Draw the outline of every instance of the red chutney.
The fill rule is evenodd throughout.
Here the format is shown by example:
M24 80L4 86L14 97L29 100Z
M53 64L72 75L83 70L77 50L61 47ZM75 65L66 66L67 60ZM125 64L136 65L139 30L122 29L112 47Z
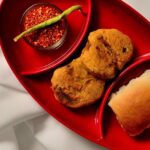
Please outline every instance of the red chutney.
M32 45L36 47L42 48L45 49L50 47L56 43L62 38L64 34L66 29L65 28L65 22L63 18L62 20L54 24L44 28L38 30L30 33L27 35L25 37L27 41L28 42ZM28 9L24 16L23 21L23 30L25 30L32 27L32 26L36 25L40 23L56 16L60 14L61 12L58 8L50 4L38 4Z

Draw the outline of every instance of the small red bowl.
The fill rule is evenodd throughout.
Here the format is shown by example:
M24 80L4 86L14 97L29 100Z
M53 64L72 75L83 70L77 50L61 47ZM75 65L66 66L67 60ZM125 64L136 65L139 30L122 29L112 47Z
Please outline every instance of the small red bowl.
M150 53L146 53L148 54L141 56L135 60L132 64L123 71L115 80L107 89L105 93L101 104L99 110L98 114L100 119L101 119L100 122L101 122L100 127L101 137L102 139L104 135L103 134L103 128L104 126L103 121L104 111L107 104L112 93L118 91L119 88L124 85L128 84L128 82L134 78L135 78L141 75L145 70L150 69Z
M31 33L28 35L24 37L24 39L27 43L28 44L34 48L41 50L55 50L62 46L65 41L65 40L67 33L67 22L65 18L64 18L60 21L52 25L38 30L33 33ZM31 27L42 21L45 21L50 17L54 17L56 15L54 14L54 16L50 16L52 15L52 13L57 13L61 14L62 12L62 10L55 5L48 2L45 2L41 3L37 3L32 5L28 8L25 11L21 19L21 32L25 31L27 27L26 27L27 25L26 24L28 23L30 27ZM59 37L55 43L52 39L57 38L56 36L56 32L60 33L59 29L62 30L62 35ZM41 15L38 15L38 10L40 9L42 15L42 17L40 17ZM44 11L48 11L48 14L44 16L43 15ZM42 19L40 22L36 19ZM46 40L44 41L43 42L43 37ZM54 12L50 12L51 9ZM46 18L43 20L43 16L44 17ZM36 11L37 11L37 13L33 12ZM32 19L29 18L33 17L33 19ZM31 20L32 20L34 22L32 23ZM48 37L48 33L50 34ZM40 8L41 6L41 10ZM30 24L34 24L32 25Z

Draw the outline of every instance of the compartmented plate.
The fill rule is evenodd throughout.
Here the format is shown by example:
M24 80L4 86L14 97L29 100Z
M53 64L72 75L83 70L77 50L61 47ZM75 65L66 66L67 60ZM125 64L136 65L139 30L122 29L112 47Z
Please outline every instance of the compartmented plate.
M99 113L102 99L95 104L88 107L77 110L73 110L69 109L58 103L55 99L54 95L50 86L50 79L54 70L35 76L22 76L20 71L34 67L35 62L29 61L28 63L26 62L28 52L19 50L25 48L22 40L17 45L11 41L14 35L17 31L17 21L19 16L17 16L17 10L21 13L26 6L36 1L32 0L27 1L25 0L20 1L18 0L4 0L1 11L0 20L4 23L0 25L1 45L6 58L10 66L16 75L19 80L36 101L50 114L69 128L76 132L82 136L94 142L107 147L111 149L134 149L138 150L142 149L146 150L150 149L150 138L142 138L139 140L134 139L129 137L120 127L109 109L106 108L106 112L103 117L104 119L104 127L105 131L104 137L105 138L101 139L101 116ZM91 22L90 31L100 28L116 28L120 30L131 37L135 46L134 60L138 57L150 52L150 43L149 45L150 33L149 22L136 12L128 6L119 0L93 0L92 3L92 14ZM45 63L48 58L47 54L41 53L33 56L40 60L40 65ZM87 0L83 0L81 1L74 1L72 2L81 3L87 6ZM63 7L67 7L69 0L65 1L66 2L60 1ZM42 57L39 55L45 55L46 60L42 61L43 60L38 57ZM78 48L76 52L80 54L81 48ZM16 12L16 4L17 6L21 5L23 7L18 7ZM11 26L12 22L15 28L13 29ZM75 53L72 58L76 57ZM78 19L76 16L76 23ZM30 55L32 57L32 50ZM8 15L11 14L11 17Z

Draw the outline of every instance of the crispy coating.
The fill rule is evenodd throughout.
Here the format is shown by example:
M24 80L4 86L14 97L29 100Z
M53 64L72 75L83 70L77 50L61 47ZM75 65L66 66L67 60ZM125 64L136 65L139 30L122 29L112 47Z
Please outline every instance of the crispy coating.
M131 41L129 37L121 32L115 29L100 29L93 32L91 32L88 38L88 41L85 48L83 50L81 57L83 63L90 72L98 77L99 77L102 79L111 79L115 76L117 68L119 70L121 70L127 62L131 59L133 52L133 46Z
M89 41L86 46L83 50L81 56L82 61L83 63L86 67L89 72L98 77L102 79L110 79L114 77L116 73L116 64L115 66L116 59L114 53L113 53L104 46L102 42L95 42L95 44L91 44L91 42Z
M69 107L76 108L91 104L98 100L101 96L104 90L105 80L111 79L115 77L117 70L121 70L127 62L131 59L133 52L133 48L132 43L129 37L121 32L115 29L100 29L90 33L87 43L82 52L80 57L74 60L69 64L63 67L56 69L51 80L52 85L55 95L56 99L61 103Z
M89 74L82 63L80 58L74 60L69 64L65 66L55 70L55 71L51 80L52 84L52 87L55 93L56 99L61 103L69 107L76 108L91 104L92 103L100 99L101 96L103 92L105 83L104 81L96 78L93 75Z
M133 54L133 47L131 39L126 35L118 30L116 29L106 29L102 31L103 33L103 38L105 42L106 40L106 45L108 42L108 46L110 46L115 54L116 55L117 63L117 69L121 70L124 66L131 58Z

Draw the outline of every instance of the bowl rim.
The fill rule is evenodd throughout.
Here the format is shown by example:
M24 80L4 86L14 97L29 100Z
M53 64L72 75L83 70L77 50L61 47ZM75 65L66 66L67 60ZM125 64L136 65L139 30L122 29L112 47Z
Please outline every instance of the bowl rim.
M48 47L45 48L41 46L37 46L33 44L25 37L23 37L24 41L29 45L34 48L38 50L40 50L44 52L45 51L52 51L56 50L60 47L62 46L65 41L66 35L67 37L68 27L66 18L61 19L64 21L64 28L65 30L62 36L57 42L53 44ZM33 4L26 9L22 15L21 19L20 20L20 32L23 32L23 28L24 20L29 11L39 6L39 7L43 5L48 6L55 8L58 12L62 13L63 12L60 8L53 4L49 2L41 2Z

